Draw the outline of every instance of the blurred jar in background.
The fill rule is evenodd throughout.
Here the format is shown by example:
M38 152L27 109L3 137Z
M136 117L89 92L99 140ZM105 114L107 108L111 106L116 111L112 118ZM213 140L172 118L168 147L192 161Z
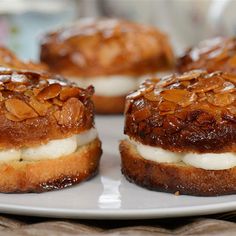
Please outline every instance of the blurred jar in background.
M39 35L43 32L74 20L77 18L77 0L0 0L0 44L8 47L18 54L17 55L23 59L38 59L38 51Z
M208 20L208 25L211 30L212 34L218 35L235 36L236 34L236 1L234 0L212 0L212 3L209 9Z

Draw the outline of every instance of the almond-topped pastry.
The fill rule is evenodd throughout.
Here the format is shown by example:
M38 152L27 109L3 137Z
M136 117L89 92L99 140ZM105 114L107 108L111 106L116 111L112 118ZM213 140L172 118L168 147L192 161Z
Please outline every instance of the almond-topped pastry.
M41 44L41 61L47 64L52 72L60 73L81 86L87 86L91 83L95 88L95 96L93 97L95 104L95 108L98 113L122 113L124 108L125 96L131 91L138 88L141 80L143 81L148 74L155 74L159 72L163 73L172 69L174 62L173 52L166 35L153 27L134 23L125 20L111 19L84 19L74 24L44 35Z
M172 75L161 79L153 78L143 83L137 91L128 95L126 100L125 123L125 127L124 131L127 136L126 140L121 141L120 148L122 163L122 173L132 182L150 189L163 191L174 192L178 191L182 194L199 195L205 195L210 196L236 193L236 81L236 76L222 72L209 73L201 70L195 70L179 75Z
M91 100L94 90L91 86L85 89L80 88L58 76L54 76L44 73L42 74L30 71L14 70L1 67L0 70L0 177L0 192L39 192L63 188L80 182L93 176L97 173L101 154L101 144L94 126L94 106Z
M0 46L0 66L3 67L8 67L14 69L24 69L28 70L41 71L48 70L46 64L40 63L35 63L30 61L28 62L24 62L17 57L13 52L6 48L2 46Z
M212 72L220 70L226 72L236 74L236 38L226 38L218 37L214 38L200 42L197 46L191 48L186 51L183 56L180 57L177 62L177 70L180 72L184 72L196 69L204 69L208 71L208 72Z

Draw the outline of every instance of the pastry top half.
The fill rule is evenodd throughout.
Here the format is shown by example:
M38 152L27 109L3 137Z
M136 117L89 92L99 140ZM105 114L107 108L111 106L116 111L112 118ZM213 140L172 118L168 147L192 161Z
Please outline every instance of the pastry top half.
M1 67L0 72L0 149L28 147L36 146L47 142L53 139L60 139L65 138L89 129L94 125L94 107L91 101L91 97L94 91L93 86L86 89L82 89L58 76L54 76L46 73L40 73L24 70L15 70Z
M125 129L125 133L131 138L144 144L158 147L175 152L215 153L232 152L236 152L236 87L236 76L228 73L218 72L210 73L200 70L195 70L179 75L173 75L159 79L154 78L144 82L136 92L132 93L127 96L125 113L126 114Z
M166 35L153 27L134 23L125 20L111 19L84 19L74 24L47 34L42 38L41 45L41 61L46 63L52 71L54 71L71 76L82 76L89 77L103 75L112 75L116 74L123 75L139 75L169 69L172 67L174 59L173 52Z
M25 69L37 71L43 71L48 69L46 65L41 63L34 63L30 61L28 62L24 62L19 59L13 52L8 49L4 47L0 46L0 66L5 67L9 67L15 69Z
M212 72L220 70L222 71L236 74L236 38L226 38L218 37L212 39L206 40L201 42L196 46L187 50L183 56L178 59L177 66L177 71L182 72L189 71L195 69L204 69L208 71L208 72Z

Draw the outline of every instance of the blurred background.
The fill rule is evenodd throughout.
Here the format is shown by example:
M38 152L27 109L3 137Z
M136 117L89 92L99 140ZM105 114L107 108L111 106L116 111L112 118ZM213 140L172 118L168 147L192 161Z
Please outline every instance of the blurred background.
M24 59L38 59L38 46L40 35L44 32L76 20L82 17L99 17L103 16L124 18L143 23L154 25L169 35L170 39L174 46L177 54L181 54L184 49L194 44L203 39L219 35L235 35L236 31L236 0L0 0L0 45L5 45L17 53L17 55Z

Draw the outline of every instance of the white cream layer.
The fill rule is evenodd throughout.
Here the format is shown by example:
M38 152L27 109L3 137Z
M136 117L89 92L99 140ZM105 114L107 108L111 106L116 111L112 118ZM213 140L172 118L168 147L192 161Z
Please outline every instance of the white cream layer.
M114 75L110 76L101 76L88 78L74 77L68 77L68 79L74 82L79 86L83 88L87 88L90 84L94 86L96 95L102 96L106 96L110 97L115 96L122 96L126 95L130 92L137 89L142 82L149 78L153 76L154 75L144 75L139 77L131 76L117 75ZM163 77L171 72L160 72L155 74L155 76L159 77Z
M236 166L236 154L234 153L219 153L221 154L213 153L198 154L196 153L175 153L159 148L141 144L141 143L133 141L134 140L129 139L129 140L136 148L139 154L145 159L157 162L166 163L177 163L182 162L188 165L193 166L197 168L201 168L207 170L221 170L228 169L232 168Z
M96 139L97 135L97 130L93 128L91 129L83 132L77 135L75 135L71 137L63 139L52 140L45 144L36 147L28 148L24 148L17 150L16 149L4 150L0 151L0 162L21 161L19 160L28 161L35 161L49 159L54 159L58 158L62 156L68 155L76 151L77 148L81 146L89 143L95 139Z

